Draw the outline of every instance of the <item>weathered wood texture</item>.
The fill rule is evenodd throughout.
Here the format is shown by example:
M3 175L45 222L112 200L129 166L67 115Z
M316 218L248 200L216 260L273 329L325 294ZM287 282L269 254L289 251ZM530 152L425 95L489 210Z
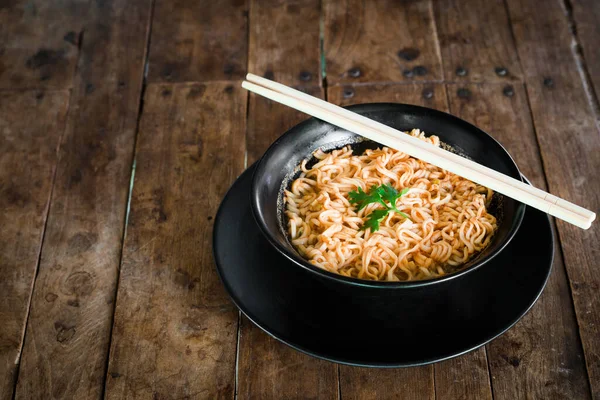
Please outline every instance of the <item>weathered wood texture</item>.
M34 0L30 1L0 1L0 88L67 88L71 87L85 20L86 21L90 0L61 0L55 1Z
M240 342L238 380L238 399L338 399L338 368L336 364L309 356L291 348L268 335L250 321L244 317L242 323Z
M483 347L477 350L456 358L451 359L434 365L435 379L435 395L436 399L470 399L479 400L492 399L492 390L489 376L489 372L486 352Z
M247 165L249 166L260 158L271 144L280 136L293 126L311 117L306 114L272 101L261 96L251 93L249 103L247 138ZM323 89L319 87L310 87L308 88L301 88L302 91L316 97L323 98Z
M410 1L377 0L373 1L357 0L324 0L324 16L325 20L324 43L327 77L329 84L357 82L384 82L426 80L439 80L443 77L431 2L422 0Z
M247 0L199 0L195 1L183 0L156 0L150 45L148 82L174 82L197 81L202 82L219 80L242 79L245 75L247 63L248 36L247 31L248 9Z
M600 183L595 172L600 170L600 139L596 118L589 103L571 48L572 37L560 3L556 1L546 2L540 7L533 3L509 0L508 4L519 55L526 78L528 95L549 189L554 194L596 211L600 210ZM569 278L590 381L594 398L600 398L600 337L597 332L600 325L600 298L597 293L600 286L600 277L597 272L600 255L600 225L596 222L588 231L557 221L565 263Z
M38 274L35 284L16 393L16 397L25 399L72 398L83 399L99 397L102 392L107 358L131 167L151 6L151 1L139 0L126 2L94 2L89 11L93 17L86 31L65 136L63 140Z
M389 399L424 400L433 400L435 396L433 366L427 366L402 369L368 369L356 367L340 366L340 387L341 399L350 400L385 400Z
M319 36L321 7L319 0L298 0L290 2L281 0L252 0L250 6L250 26L248 58L248 71L266 77L287 85L320 85L320 40Z
M557 245L552 274L545 290L540 299L529 313L512 329L488 345L488 356L495 399L538 398L561 398L584 399L589 398L584 361L577 333L577 327L560 249ZM447 85L451 112L487 131L503 144L514 158L520 169L537 187L546 188L537 142L527 103L527 96L522 84L507 85L499 84Z
M8 91L0 93L0 292L0 398L7 399L12 397L21 350L34 279L36 272L56 164L58 156L57 151L60 139L64 131L69 95L68 91L44 92L31 91L19 92Z
M338 399L338 367L334 364L305 355L279 342L265 333L244 317L242 322L239 345L238 374L238 398L243 399L257 398L262 399L296 398L309 399ZM307 115L251 93L249 106L247 140L247 160L248 166L257 160L277 137L296 124L308 118ZM323 98L323 88L313 87L304 90L314 96Z
M479 82L491 82L495 81L508 82L522 79L521 71L505 7L504 0L479 0L475 1L453 0L433 1L433 5L442 58L445 81Z
M384 84L362 85L353 85L333 86L328 89L328 101L343 106L360 103L377 102L393 102L419 105L444 111L448 111L446 92L443 84L436 83L426 84L418 84L404 84L388 85Z
M370 369L340 366L340 385L343 399L382 399L389 398L418 399L433 399L437 390L447 393L451 393L452 388L443 386L447 384L455 386L454 390L463 392L467 389L458 388L463 385L454 381L462 375L456 370L457 360L451 360L443 364L436 366L436 374L434 380L434 366L427 366L405 369ZM337 86L329 89L328 95L331 102L343 105L371 102L396 102L422 105L444 111L448 111L447 98L444 85L440 84L409 84L379 85ZM470 367L476 365L482 369L486 366L484 350L480 348L477 352L465 355L464 363ZM489 382L485 381L472 382L470 389L484 394L490 395ZM438 372L443 379L439 384L436 379Z
M598 40L600 37L600 2L593 0L569 0L565 3L572 6L571 10L575 29L580 43L585 60L585 64L584 68L588 69L595 91L596 97L600 99L600 46L598 46Z
M238 312L228 299L215 271L212 255L212 220L228 187L243 169L247 94L238 84L224 83L151 85L147 89L136 154L136 169L127 234L125 239L106 388L106 398L233 398L238 316Z

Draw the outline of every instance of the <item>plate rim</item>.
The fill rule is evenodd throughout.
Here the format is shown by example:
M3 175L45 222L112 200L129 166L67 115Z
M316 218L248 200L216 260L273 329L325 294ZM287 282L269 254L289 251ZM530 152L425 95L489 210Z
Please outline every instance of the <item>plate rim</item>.
M212 241L212 253L216 271L231 301L246 318L271 337L288 346L300 352L319 359L331 362L350 366L372 368L407 368L433 364L458 357L473 351L489 343L505 333L512 328L524 317L528 314L539 299L546 287L554 266L554 262L556 255L555 249L556 239L555 234L550 217L546 214L550 236L551 251L548 268L542 284L530 304L505 327L498 332L485 337L482 341L459 352L441 357L435 357L416 362L393 363L359 362L343 358L338 358L315 352L294 343L273 333L250 312L241 303L236 297L221 273L222 267L219 262L216 253L216 238L219 230L218 225L221 215L224 211L223 205L234 189L243 179L251 179L258 162L255 162L243 171L234 181L223 198L214 219ZM261 229L257 226L258 233L265 239ZM521 173L523 181L530 183L530 181ZM511 246L510 242L501 250L504 251ZM251 211L249 216L254 220ZM277 250L272 250L281 255ZM255 220L254 224L258 225Z

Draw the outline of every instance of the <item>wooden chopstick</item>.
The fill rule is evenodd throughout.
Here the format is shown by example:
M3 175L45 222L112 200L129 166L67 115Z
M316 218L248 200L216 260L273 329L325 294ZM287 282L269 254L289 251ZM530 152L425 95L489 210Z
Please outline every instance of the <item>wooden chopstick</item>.
M490 168L473 162L465 158L407 135L391 127L320 99L284 85L253 74L247 74L247 80L251 82L290 96L318 107L321 107L331 112L365 125L370 126L392 136L396 137L404 142L410 142L414 145L425 149L429 146L428 151L435 153L440 157L444 157L467 167L477 169L484 174L508 184L513 184L514 179ZM531 194L580 215L591 223L595 219L596 215L591 211L560 198L533 186L525 184L522 189Z
M393 129L393 135L382 129L379 125L386 126L367 119L370 123L366 124L352 112L345 110L330 103L324 102L327 106L322 105L320 100L315 98L307 100L305 96L312 97L307 95L290 95L291 88L266 80L271 87L276 87L278 91L246 81L241 84L244 88L275 101L281 103L385 145L402 151L415 157L483 185L535 208L587 230L596 214L573 204L570 209L563 207L563 203L572 204L564 200L557 198L560 202L554 200L552 195L549 200L527 190L530 186L510 177L502 175L501 179L487 174L487 170L493 171L474 162L441 149ZM249 74L249 78L262 84L264 79ZM354 115L350 118L347 113L338 112L338 108ZM582 214L573 210L584 210L587 214ZM286 87L285 93L281 92L281 86ZM451 155L461 159L456 162Z
M316 106L321 107L339 115L380 130L385 133L390 134L404 141L412 141L414 145L424 148L430 146L429 150L435 153L441 157L446 157L453 161L471 168L476 168L485 174L506 183L511 184L514 179L485 166L475 163L475 166L469 165L474 163L460 156L429 144L404 134L393 128L343 108L306 94L302 92L278 83L252 74L248 74L247 79L254 83L291 96L299 100L305 101ZM567 201L528 184L521 188L534 195L566 209L580 215L591 223L595 218L595 213Z

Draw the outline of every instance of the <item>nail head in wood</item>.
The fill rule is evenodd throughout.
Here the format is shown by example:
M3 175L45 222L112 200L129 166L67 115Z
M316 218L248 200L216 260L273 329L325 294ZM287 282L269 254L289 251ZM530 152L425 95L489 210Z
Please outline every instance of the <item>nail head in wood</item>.
M357 78L361 76L361 70L357 67L355 67L348 70L348 74L350 77Z
M495 68L495 72L498 76L502 76L503 77L507 75L508 74L508 70L504 67L497 67Z
M508 85L503 88L503 94L508 97L513 97L514 95L514 88L510 85Z
M432 88L425 88L424 90L423 88L422 94L423 98L428 99L434 98L433 97L434 93Z
M301 71L299 75L299 79L302 81L309 81L312 79L312 75L311 73L306 71Z

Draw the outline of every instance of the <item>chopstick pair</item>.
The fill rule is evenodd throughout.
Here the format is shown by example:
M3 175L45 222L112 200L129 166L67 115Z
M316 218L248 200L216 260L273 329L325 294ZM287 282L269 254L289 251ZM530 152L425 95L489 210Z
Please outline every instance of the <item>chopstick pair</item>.
M597 215L591 211L477 163L418 139L381 123L281 84L249 73L242 85L245 89L355 133L374 141L405 153L487 187L502 194L584 229L588 229Z

